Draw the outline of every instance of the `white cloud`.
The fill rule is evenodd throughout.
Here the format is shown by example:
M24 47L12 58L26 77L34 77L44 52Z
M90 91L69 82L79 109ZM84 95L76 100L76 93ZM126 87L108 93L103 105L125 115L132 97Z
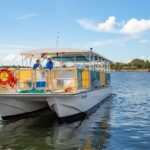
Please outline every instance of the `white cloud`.
M99 30L109 32L114 30L114 27L116 18L113 16L109 17L106 21L107 22L101 23L98 24L98 28Z
M97 26L96 28L97 24L96 26L92 21L85 19L81 19L76 21L80 24L78 25L80 25L84 28L88 30L92 30L97 31Z
M95 42L90 42L89 46L87 47L91 47L94 48L102 46L104 43L104 41L93 41Z
M122 47L126 44L127 40L128 39L109 39L107 40L99 40L91 42L85 44L85 47L90 47L95 48L95 49L100 47L103 46L118 46Z
M111 32L121 34L125 34L130 35L135 37L140 33L142 33L146 31L150 31L150 19L143 19L139 20L135 18L132 18L126 21L125 20L118 22L116 22L116 17L114 16L110 16L105 22L95 23L93 21L86 19L81 19L77 20L78 24L82 27L88 30L100 32Z
M28 19L34 17L38 16L38 14L36 13L33 13L29 14L16 17L15 19L18 20Z
M98 31L105 32L113 32L114 30L115 23L116 19L114 16L110 16L105 22L99 23L97 24L87 19L81 19L76 21L84 28L88 30Z
M147 39L143 39L139 41L139 43L146 44L150 43L150 41L146 40Z
M7 61L5 62L10 61L8 62L16 60L16 57L17 59L20 55L16 53L17 54L10 54L5 57L4 57L3 61Z
M0 44L0 48L3 49L1 48L8 49L23 49L28 48L26 46L17 44Z
M133 35L144 32L145 31L150 30L150 20L140 19L142 20L138 20L135 18L131 18L133 19L128 20L125 24L121 30L121 33L126 34Z
M30 48L23 45L15 44L5 44L7 45L3 44L0 44L0 59L1 57L0 61L0 65L11 65L9 64L13 65L18 64L16 65L21 64L20 58L22 57L19 55L20 51L27 49L28 49Z
M145 60L147 59L146 56L141 56L140 59Z

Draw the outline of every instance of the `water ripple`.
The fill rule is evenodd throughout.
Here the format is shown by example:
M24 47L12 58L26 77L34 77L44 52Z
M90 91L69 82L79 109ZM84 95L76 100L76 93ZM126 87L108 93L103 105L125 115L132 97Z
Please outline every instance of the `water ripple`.
M47 113L43 113L38 116L33 118L23 119L11 122L4 123L0 120L0 149L26 149L41 150L39 149L48 150L78 150L79 148L83 149L88 147L92 149L99 150L148 150L150 146L150 84L150 73L112 73L112 77L113 95L104 103L94 112L84 120L83 120L68 124L69 123L59 124L56 118L51 116Z

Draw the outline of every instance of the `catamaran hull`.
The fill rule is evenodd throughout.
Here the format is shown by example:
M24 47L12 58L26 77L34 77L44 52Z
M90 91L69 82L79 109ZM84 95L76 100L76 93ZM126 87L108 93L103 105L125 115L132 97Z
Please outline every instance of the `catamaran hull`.
M75 115L78 114L85 113L96 105L98 104L106 98L111 95L112 91L112 87L105 87L103 88L97 89L80 93L72 94L47 94L49 93L41 94L2 94L0 98L0 114L4 119L7 118L19 115L30 113L45 108L49 106L51 110L55 112L59 118L62 118Z
M27 98L30 100L27 100L22 97L17 97L13 98L9 97L0 97L0 113L1 117L5 119L6 118L12 117L20 115L27 114L29 113L38 111L47 107L48 107L47 103L46 102L34 101L34 98L32 101L32 98Z
M47 101L51 109L56 113L59 118L62 118L75 115L78 114L84 113L91 109L92 108L96 105L98 104L106 98L110 96L112 92L112 87L104 87L106 88L101 88L99 89L86 92L83 93L63 96L59 96L51 97L47 98Z

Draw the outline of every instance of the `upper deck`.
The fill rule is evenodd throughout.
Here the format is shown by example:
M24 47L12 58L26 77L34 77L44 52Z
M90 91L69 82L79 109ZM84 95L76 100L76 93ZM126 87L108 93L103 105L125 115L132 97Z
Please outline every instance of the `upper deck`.
M22 64L25 62L29 61L30 66L32 65L32 61L37 58L43 61L49 57L55 62L57 62L54 64L58 64L60 63L59 67L63 67L63 65L71 67L69 66L71 66L83 68L88 67L90 71L91 70L103 70L108 71L110 68L110 64L113 62L108 59L93 51L93 49L85 50L87 49L79 49L61 48L45 48L41 49L36 49L32 50L24 51L21 53L22 59Z

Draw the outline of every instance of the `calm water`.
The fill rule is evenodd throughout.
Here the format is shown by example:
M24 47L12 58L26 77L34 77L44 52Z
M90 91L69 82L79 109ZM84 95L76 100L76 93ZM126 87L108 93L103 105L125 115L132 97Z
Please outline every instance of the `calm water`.
M149 150L150 148L150 73L113 73L112 75L113 95L104 103L94 112L84 120L72 123L67 123L59 124L55 116L50 114L46 112L41 113L38 117L31 118L18 120L19 121L0 122L0 149L19 150L72 150L70 149L76 150L83 147L87 145L98 150Z

